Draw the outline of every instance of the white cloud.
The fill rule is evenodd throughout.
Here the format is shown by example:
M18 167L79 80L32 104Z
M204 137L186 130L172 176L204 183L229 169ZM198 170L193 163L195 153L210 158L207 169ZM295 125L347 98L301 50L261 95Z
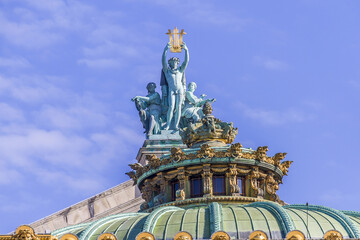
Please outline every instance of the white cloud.
M151 3L167 7L174 15L177 14L181 15L191 22L196 22L205 24L211 27L215 26L228 28L233 31L241 30L252 20L244 18L238 16L240 15L234 14L228 10L221 9L208 1L194 0L156 0Z
M31 64L24 58L20 57L4 58L0 57L0 67L11 68L26 68L31 66Z
M21 110L13 107L8 104L0 102L0 122L3 121L21 121L25 119Z
M253 59L255 64L256 64L265 68L265 69L272 70L285 70L288 68L288 64L286 62L274 59L262 57L256 56Z
M84 16L90 16L93 12L93 8L75 1L69 1L65 2L61 0L45 1L44 0L32 1L29 0L25 2L29 5L22 8L14 8L9 11L0 11L0 36L2 35L9 43L32 49L33 48L43 48L58 43L59 41L63 41L67 38L67 34L76 30L85 30L88 24L84 19Z
M312 114L308 114L296 109L287 109L283 111L268 110L250 107L243 103L237 102L234 106L241 111L243 115L247 117L258 121L266 125L281 125L289 123L294 122L300 123L308 120L313 118Z
M82 64L88 67L98 69L118 68L120 68L124 66L124 64L120 59L112 58L96 58L94 59L84 58L77 60L78 64Z

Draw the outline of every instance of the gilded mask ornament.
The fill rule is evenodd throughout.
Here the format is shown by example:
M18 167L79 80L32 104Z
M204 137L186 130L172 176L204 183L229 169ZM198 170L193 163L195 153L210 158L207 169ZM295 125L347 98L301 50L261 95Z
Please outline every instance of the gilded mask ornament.
M200 158L210 158L214 157L215 153L214 155L214 150L207 144L203 144L200 149L197 153L197 157Z
M244 147L239 143L234 143L236 144L232 144L228 150L228 156L231 157L235 157L233 158L240 157L242 152L241 148Z
M20 230L18 234L15 235L15 239L20 240L38 240L38 238L29 230Z

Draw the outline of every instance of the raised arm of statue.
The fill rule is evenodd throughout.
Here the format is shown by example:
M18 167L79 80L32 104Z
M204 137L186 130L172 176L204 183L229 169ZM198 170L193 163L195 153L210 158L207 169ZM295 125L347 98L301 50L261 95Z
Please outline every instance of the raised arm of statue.
M169 42L165 47L162 55L162 65L164 73L166 70L167 72L167 62L166 57L168 49L172 46L171 45Z
M184 41L181 47L184 49L185 53L185 57L184 60L179 69L180 72L184 72L188 64L189 60L189 52L187 47Z

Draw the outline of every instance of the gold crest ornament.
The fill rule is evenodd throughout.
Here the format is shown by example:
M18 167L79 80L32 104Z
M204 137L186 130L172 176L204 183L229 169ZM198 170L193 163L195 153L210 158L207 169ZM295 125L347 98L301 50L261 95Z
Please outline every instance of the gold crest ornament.
M170 28L166 34L170 35L169 36L169 42L171 45L170 51L174 53L180 53L182 49L181 45L183 44L183 36L185 33L183 28L179 33L179 28L178 30L176 26L172 32L171 32Z

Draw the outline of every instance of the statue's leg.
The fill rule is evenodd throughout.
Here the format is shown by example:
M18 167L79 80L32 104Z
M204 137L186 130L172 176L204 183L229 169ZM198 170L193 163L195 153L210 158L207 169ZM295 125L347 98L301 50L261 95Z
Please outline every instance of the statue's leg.
M140 110L139 113L140 119L143 125L143 127L145 130L146 133L148 131L147 120L147 115L145 110Z
M184 95L183 94L179 94L175 97L177 97L176 101L176 105L175 108L176 106L175 119L175 129L178 130L181 116L182 107L182 103L184 99Z
M170 129L171 121L173 117L173 113L175 105L175 96L173 92L170 92L168 96L169 100L169 106L167 114L167 123L165 129L165 130L169 130Z
M148 135L152 135L153 133L153 132L155 125L155 119L154 115L151 115L149 119L149 128Z

